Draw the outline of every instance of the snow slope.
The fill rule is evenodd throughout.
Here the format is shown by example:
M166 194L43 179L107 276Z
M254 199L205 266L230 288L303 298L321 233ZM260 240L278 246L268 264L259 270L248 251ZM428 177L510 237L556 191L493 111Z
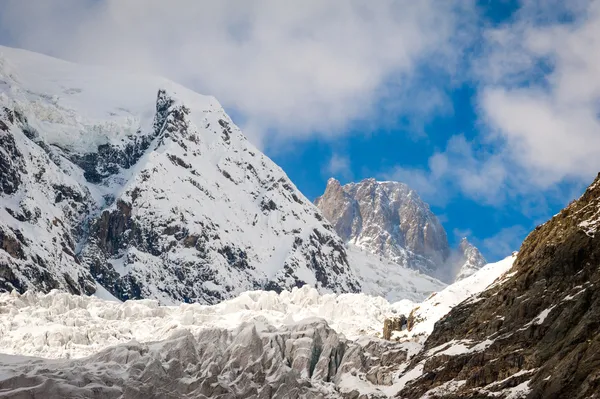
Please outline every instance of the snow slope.
M0 246L0 260L9 266L8 274L0 277L0 290L61 289L74 293L93 293L99 284L118 299L154 298L167 305L182 302L216 303L248 290L265 288L279 290L310 283L322 292L359 292L360 284L348 264L345 246L317 209L296 188L280 168L248 142L214 98L197 94L165 79L75 64L22 50L0 47L0 150L5 156L0 167L0 235L6 243Z
M356 246L347 243L347 250L350 265L361 282L362 292L371 295L382 296L392 303L404 299L416 302L421 302L431 294L442 290L447 286L443 282L413 269L408 268Z
M495 263L488 264L470 276L465 278L450 285L440 292L432 294L429 298L414 307L412 314L414 321L414 327L409 331L404 331L396 333L395 337L401 339L416 338L422 342L433 331L435 323L448 313L453 307L466 300L477 300L477 295L494 283L499 283L503 277L512 266L516 258L516 254Z

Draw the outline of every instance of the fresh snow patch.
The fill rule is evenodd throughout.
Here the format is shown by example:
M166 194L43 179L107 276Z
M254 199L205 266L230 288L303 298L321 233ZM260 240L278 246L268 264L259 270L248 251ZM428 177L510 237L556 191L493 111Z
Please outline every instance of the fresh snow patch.
M472 340L453 340L438 346L431 349L427 352L427 356L439 356L443 355L454 356L470 353L479 352L483 351L489 347L494 341L489 339L478 343L474 345Z
M550 313L554 308L556 306L553 306L543 311L533 320L533 324L539 325L543 324L544 321Z
M429 298L414 307L413 314L415 321L415 325L411 331L404 331L398 334L401 338L405 338L419 337L424 340L433 330L435 323L448 313L453 307L466 300L478 300L475 296L486 289L511 268L515 259L515 256L510 256L496 263L489 264L485 266L472 275L449 286L437 293L432 294Z
M410 382L422 376L424 368L424 363L422 362L406 373L401 376L394 384L382 390L389 396L394 396L406 386Z
M507 394L506 399L518 399L526 397L531 391L529 387L529 381L526 381L512 388L507 389L502 392L505 394Z

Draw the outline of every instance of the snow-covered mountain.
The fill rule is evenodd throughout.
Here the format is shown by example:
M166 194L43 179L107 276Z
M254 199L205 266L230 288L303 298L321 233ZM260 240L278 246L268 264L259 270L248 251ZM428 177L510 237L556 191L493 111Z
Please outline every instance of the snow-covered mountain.
M358 183L350 183L343 186L336 179L330 178L324 194L316 199L315 203L334 227L342 239L360 247L387 258L399 264L436 276L440 268L449 257L450 251L445 231L427 204L420 199L416 192L403 183L395 182L379 182L374 179L366 179Z
M418 271L398 264L380 256L375 255L369 251L356 246L351 243L346 246L350 265L361 284L362 292L383 297L392 303L404 299L419 302L423 300L433 293L443 290L446 286L443 282Z
M55 287L73 293L93 293L100 284L118 298L156 298L163 303L186 302L213 303L251 289L283 289L310 283L323 292L358 292L361 284L349 265L345 245L316 207L298 191L280 168L248 142L214 98L200 95L161 78L119 73L95 67L78 65L25 51L2 47L0 55L0 290L36 289L47 292Z
M477 249L469 243L461 243L458 250L452 250L449 245L446 232L436 216L432 212L428 204L423 201L415 191L403 183L390 181L377 181L371 178L342 186L336 179L330 178L324 194L316 199L315 203L334 227L342 239L349 243L404 267L414 269L447 282L453 282L459 269L460 278L464 278L486 263Z

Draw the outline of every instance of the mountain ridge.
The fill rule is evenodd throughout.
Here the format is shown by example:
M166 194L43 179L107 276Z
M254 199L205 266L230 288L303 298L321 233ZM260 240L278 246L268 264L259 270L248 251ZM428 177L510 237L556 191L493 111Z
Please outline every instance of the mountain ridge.
M428 392L439 392L434 397L498 397L498 391L512 392L512 397L543 398L550 397L587 398L597 397L600 389L598 318L600 299L596 287L600 280L597 260L600 255L597 231L600 224L600 174L582 196L571 203L547 222L535 228L524 241L510 272L475 298L458 305L439 321L425 343L424 351L412 360L407 372L418 367L422 371L398 396L408 398L420 398Z

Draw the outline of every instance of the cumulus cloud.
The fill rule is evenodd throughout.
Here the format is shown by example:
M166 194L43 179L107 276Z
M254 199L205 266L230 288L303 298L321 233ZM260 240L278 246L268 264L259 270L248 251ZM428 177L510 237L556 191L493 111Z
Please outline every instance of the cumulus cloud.
M583 14L579 8L578 19L569 23L556 23L537 26L526 20L520 20L512 35L517 32L518 47L520 56L515 57L515 63L511 63L513 50L507 50L506 45L515 43L514 38L499 44L490 61L497 61L502 55L507 56L500 71L494 71L488 78L501 83L488 85L481 92L480 101L483 119L497 136L505 140L506 151L511 161L528 170L529 184L544 189L565 180L589 179L600 170L600 158L595 155L600 142L600 3L589 3ZM494 32L496 36L511 36L506 27L500 31Z
M274 0L234 0L212 1L180 0L113 0L95 1L73 0L39 1L5 0L0 6L1 21L13 44L75 61L104 64L164 75L205 93L214 95L228 108L234 110L249 127L249 132L259 140L268 135L274 139L302 138L314 134L329 136L341 134L352 121L374 117L379 100L390 95L386 88L393 87L406 98L411 91L417 92L413 78L418 66L425 62L432 68L451 69L459 58L460 41L468 39L468 25L464 22L471 17L471 1L382 0L375 3L363 1L310 0L299 2L285 2ZM411 101L402 101L396 107L417 114L428 114L444 106L442 96L434 86L428 88L432 93L417 106Z

